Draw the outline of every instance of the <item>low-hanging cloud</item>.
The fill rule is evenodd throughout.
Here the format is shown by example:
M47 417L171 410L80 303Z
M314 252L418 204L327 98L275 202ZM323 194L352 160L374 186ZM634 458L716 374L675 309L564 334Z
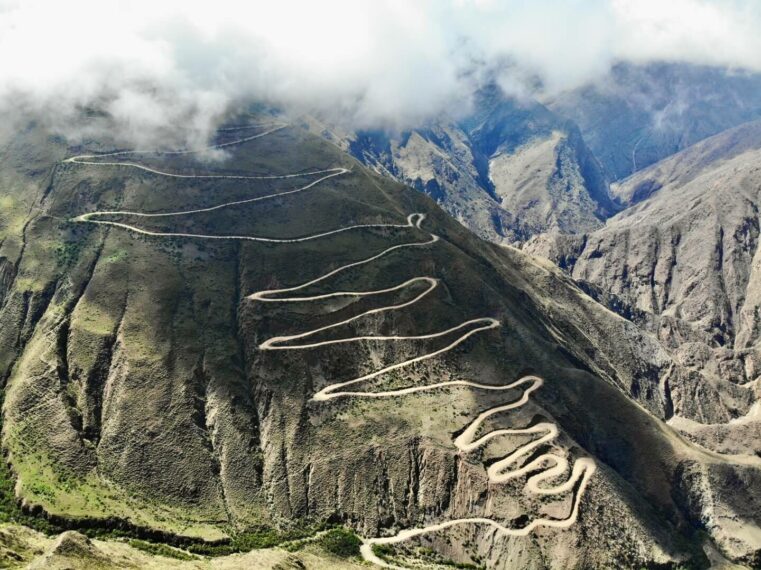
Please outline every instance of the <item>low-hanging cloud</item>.
M334 117L354 128L411 126L439 113L466 109L475 86L495 77L507 92L521 93L538 87L550 94L574 87L604 75L615 62L679 61L761 71L761 4L756 0L423 0L281 0L277 2L100 0L88 1L0 0L0 114L6 117L40 118L52 129L71 137L85 137L105 123L131 144L201 145L228 112L252 100Z

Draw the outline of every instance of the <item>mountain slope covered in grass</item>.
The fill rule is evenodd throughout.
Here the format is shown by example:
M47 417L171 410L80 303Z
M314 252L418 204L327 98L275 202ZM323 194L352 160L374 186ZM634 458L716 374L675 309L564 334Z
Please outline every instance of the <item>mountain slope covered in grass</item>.
M1 200L12 205L0 224L0 376L5 380L2 443L17 483L15 491L27 510L73 527L120 528L214 552L262 546L262 536L302 537L339 522L361 535L364 558L387 563L446 560L495 568L584 567L705 564L704 546L749 564L759 562L758 457L710 452L684 438L665 423L673 404L663 378L691 372L656 339L592 300L558 269L514 249L483 242L442 211L430 197L371 172L332 145L298 127L265 117L219 133L221 159L214 153L125 152L106 139L77 150L30 127L3 147Z

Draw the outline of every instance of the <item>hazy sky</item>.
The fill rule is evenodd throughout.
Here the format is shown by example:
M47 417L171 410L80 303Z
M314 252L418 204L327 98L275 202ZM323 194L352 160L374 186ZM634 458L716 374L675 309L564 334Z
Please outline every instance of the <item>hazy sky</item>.
M356 126L408 126L439 112L466 106L472 88L496 71L504 88L520 94L526 78L538 77L550 94L601 77L615 61L681 61L761 70L761 0L285 0L235 2L228 0L186 1L66 0L0 0L0 111L17 116L38 115L68 134L73 134L82 108L106 112L131 142L144 145L159 136L199 145L227 109L252 97L300 109L334 113Z

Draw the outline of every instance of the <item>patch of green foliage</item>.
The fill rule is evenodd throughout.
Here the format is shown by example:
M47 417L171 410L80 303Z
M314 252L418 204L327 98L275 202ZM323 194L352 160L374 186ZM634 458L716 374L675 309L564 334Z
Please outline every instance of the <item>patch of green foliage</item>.
M196 543L188 546L187 550L192 553L201 555L214 557L217 556L224 556L238 552L238 550L228 543L220 544Z
M103 527L90 527L92 528L79 529L77 530L90 538L107 539L127 539L135 537L135 533L121 529L110 529Z
M302 539L308 536L309 532L301 529L281 531L265 526L260 526L234 536L231 543L240 551L248 551L256 549L269 548L276 546L286 541Z
M66 242L55 246L54 253L57 265L63 267L67 266L78 258L82 248L82 242Z
M360 555L360 548L362 541L355 533L348 529L342 527L329 530L317 540L317 544L326 551L332 554L343 558L356 557Z
M383 544L373 544L371 548L373 553L378 557L385 560L393 555L395 551L391 546Z
M43 518L26 514L21 509L16 499L14 490L15 484L14 477L4 457L0 457L0 522L21 524L46 534L51 534L63 532L63 529L53 524L49 521ZM0 409L2 409L3 396L0 394ZM2 416L0 413L0 430L2 430Z
M115 252L103 258L103 261L109 263L115 263L127 259L128 256L127 251L122 249Z
M194 553L209 556L222 556L239 552L246 552L257 549L272 548L286 542L300 540L308 537L315 531L310 528L301 528L280 530L264 525L250 528L243 532L233 534L229 543L218 544L198 543L190 545L187 550Z
M185 561L196 560L196 557L181 550L173 548L163 544L158 543L154 543L136 539L128 540L128 544L132 547L150 554L154 555L167 557Z

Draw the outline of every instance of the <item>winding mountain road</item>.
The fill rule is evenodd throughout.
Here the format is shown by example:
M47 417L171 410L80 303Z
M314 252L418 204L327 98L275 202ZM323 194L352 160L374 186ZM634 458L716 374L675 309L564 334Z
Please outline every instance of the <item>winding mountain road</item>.
M573 494L571 511L566 518L536 518L524 526L513 528L487 517L469 517L403 530L392 536L364 539L360 552L365 560L387 568L401 568L377 556L372 546L395 544L423 535L441 531L460 525L488 525L505 535L526 536L539 527L568 528L576 522L582 497L597 465L591 458L578 458L570 465L566 455L551 452L537 453L541 448L552 443L559 435L557 424L542 422L525 428L497 429L478 436L485 421L495 415L519 408L528 402L531 394L543 385L543 379L536 376L526 376L506 385L490 385L467 380L455 380L382 391L347 389L362 384L386 374L447 353L474 335L500 327L499 321L489 317L474 318L447 329L423 335L363 335L319 341L310 339L320 334L349 324L369 316L407 308L422 300L439 286L439 280L429 276L416 277L387 288L365 291L341 291L311 295L302 292L341 273L370 263L401 249L434 246L440 239L431 233L427 239L394 245L374 255L339 267L301 284L285 288L258 291L246 297L252 302L273 303L305 303L341 297L363 298L398 292L423 284L423 290L407 301L375 308L338 322L302 332L269 338L259 345L260 350L304 350L339 344L371 341L398 342L451 338L450 342L443 347L398 363L388 365L358 377L327 385L312 397L315 402L347 397L372 398L400 397L436 389L462 387L488 391L513 391L522 388L522 395L517 399L481 412L452 442L461 454L474 453L498 437L528 436L529 440L485 469L490 483L497 484L528 475L525 487L527 492L543 496ZM257 180L294 178L318 175L324 175L303 187L249 199L229 202L206 208L160 213L145 213L130 211L101 211L82 214L71 221L111 226L148 236L222 240L244 240L273 243L296 243L319 239L343 232L371 228L408 228L421 231L425 215L421 213L410 214L405 223L360 224L300 237L287 238L229 235L213 235L151 231L129 224L100 219L111 216L133 216L137 218L153 218L186 216L295 194L306 191L329 179L350 172L345 167L296 174L256 176L180 174L165 172L132 162L101 161L105 157L145 154L188 154L200 151L186 150L169 152L127 151L93 155L81 155L70 158L64 162L90 166L135 168L155 175L182 178ZM281 130L286 125L276 125L256 135L200 150L215 149L244 143Z

